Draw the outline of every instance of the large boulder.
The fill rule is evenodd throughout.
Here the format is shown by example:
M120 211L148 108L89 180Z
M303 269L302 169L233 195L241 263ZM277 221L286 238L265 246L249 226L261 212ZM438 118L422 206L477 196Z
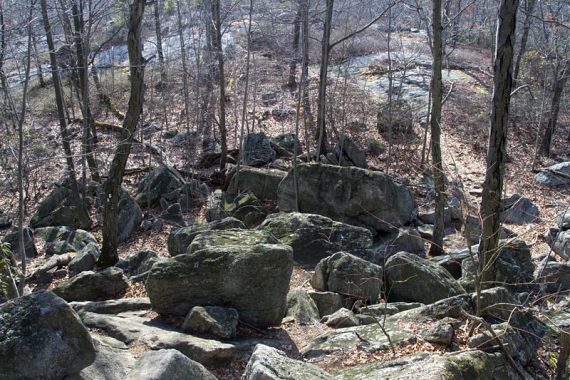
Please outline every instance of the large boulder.
M278 153L283 150L292 154L296 153L298 155L302 153L301 143L294 133L290 133L288 134L284 134L276 136L271 138L271 142L272 146Z
M119 243L127 240L131 235L140 225L142 221L142 211L139 205L131 195L125 190L121 188L118 206L117 225L117 238Z
M413 227L401 227L398 230L383 236L379 239L377 244L372 250L370 261L382 266L387 259L395 253L403 251L421 255L425 255L424 242L419 231Z
M353 166L362 168L367 169L366 155L365 154L353 139L346 135L342 135L340 139L337 147L339 156L338 159L340 166Z
M558 216L556 218L557 228L551 228L547 234L546 241L553 251L553 252L567 260L570 260L570 208L567 208L567 210Z
M538 214L539 216L539 208L531 199L514 193L513 195L503 200L503 212L501 216L503 223L522 225L539 221Z
M251 192L259 199L263 199L276 200L278 187L280 183L287 174L286 172L280 170L274 169L257 168L246 166L240 168L239 173L233 173L233 174L229 183L227 192L230 194L236 194L242 192Z
M79 373L82 369L90 365L95 360L95 350L90 335L79 319L76 314L66 302L51 292L40 291L6 302L0 306L0 377L4 380L29 380L41 379L54 380Z
M536 270L535 275L537 282L544 283L547 292L551 292L552 293L560 291L566 291L570 290L570 263L562 263L555 261L547 261Z
M26 258L31 258L35 257L38 253L35 244L33 231L29 228L23 228L24 250ZM11 232L1 239L2 243L10 245L11 251L19 258L23 257L19 247L19 234L17 228L13 228Z
M369 228L375 231L388 232L413 220L416 207L411 191L403 185L396 183L389 175L379 172L352 167L341 167L328 165L310 164L298 165L297 171L298 183L298 200L296 195L294 174L291 170L278 187L278 206L281 211L292 211L297 209L297 200L299 211L323 215L338 221Z
M115 267L111 267L99 272L87 271L83 272L72 278L60 284L53 289L53 292L67 301L92 301L118 298L126 291L129 285L127 280L123 273L122 269Z
M211 191L207 184L196 179L192 179L190 182L171 192L163 195L163 198L170 203L179 203L181 207L182 211L187 211L191 208L202 204L206 201L211 192Z
M495 283L504 285L511 289L517 289L526 290L534 280L534 276L535 266L532 259L530 248L523 240L516 239L514 240L500 240L498 254L495 263ZM478 259L466 258L462 263L462 274L461 283L469 290L475 290L474 286L475 274L479 265ZM477 252L478 246L473 248L473 252Z
M368 258L369 250L372 246L372 234L367 229L334 221L324 216L291 212L293 213L281 213L269 215L259 228L275 237L284 244L290 245L293 249L295 261L301 264L315 265L320 260L339 251L345 251L361 257Z
M156 252L149 250L143 250L131 255L126 258L119 261L116 266L126 272L131 276L136 276L144 273L150 270L152 266L155 262L159 261L160 259Z
M262 132L260 133L251 133L246 136L243 143L243 161L245 165L254 166L260 166L268 164L275 160L276 156L276 151L272 148L270 139Z
M210 222L228 217L233 217L240 220L249 228L259 225L265 219L267 212L264 207L255 195L249 192L236 194L229 194L225 195L220 191L213 194L208 200L208 205L206 209L206 220Z
M314 365L290 358L283 352L274 348L259 344L256 347L248 363L242 378L244 380L290 380L294 379L317 380L332 380L333 376Z
M206 231L195 237L189 246L186 253L191 253L208 248L228 246L239 246L250 247L259 244L279 244L279 241L267 231L235 229L229 229L227 230L218 230Z
M227 245L211 246L195 251L190 247L189 254L180 255L155 264L150 271L146 284L146 288L154 310L161 314L186 315L192 307L205 305L231 307L237 309L241 320L257 327L278 326L287 309L286 298L293 265L293 254L291 248L283 245L265 244L252 245Z
M387 282L387 293L390 299L395 301L418 302L429 304L446 298L465 293L465 291L459 283L443 268L429 261L407 252L399 252L388 259L384 269Z
M187 248L194 239L197 236L203 232L213 230L242 229L246 229L246 227L242 221L232 217L228 217L223 219L214 221L206 224L198 224L173 230L170 234L167 241L168 251L172 257L173 256L186 253Z
M535 175L535 180L539 183L546 186L551 187L563 187L570 186L570 161L558 163L540 171L540 172Z
M126 377L125 380L185 380L189 379L202 380L216 380L216 377L211 373L201 364L190 359L177 350L173 349L164 349L155 351L148 351L135 363L133 368Z
M315 324L319 322L320 318L319 310L317 305L304 288L297 288L288 293L288 306L287 317L299 324Z
M186 317L182 325L182 330L192 333L209 334L224 339L232 338L236 336L236 330L238 323L239 315L236 309L216 306L195 306L190 311Z
M313 276L311 280L311 284L316 290L336 292L352 298L361 299L370 302L375 303L378 299L382 290L383 278L383 272L381 267L345 252L338 252L329 257L322 259L316 267Z
M30 221L30 227L34 228L50 226L67 226L87 229L92 225L90 220L82 222L73 200L73 194L69 180L66 180L61 183L54 184L52 190L39 204L35 212Z
M185 183L184 179L176 169L163 165L161 165L147 174L139 184L137 188L137 194L135 198L138 204L142 207L155 206L163 195L170 193L177 189L182 187Z

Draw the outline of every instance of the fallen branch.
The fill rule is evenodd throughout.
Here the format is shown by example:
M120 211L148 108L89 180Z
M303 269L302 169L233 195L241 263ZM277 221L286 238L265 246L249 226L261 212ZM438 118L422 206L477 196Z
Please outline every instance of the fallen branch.
M50 270L54 268L67 266L77 255L76 251L64 254L52 256L46 263L34 272L34 273L27 277L27 280L34 280L40 277L46 273Z

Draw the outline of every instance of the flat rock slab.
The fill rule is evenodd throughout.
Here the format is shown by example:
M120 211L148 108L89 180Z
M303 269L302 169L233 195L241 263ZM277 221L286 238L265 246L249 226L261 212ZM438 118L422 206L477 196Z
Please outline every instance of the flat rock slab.
M132 311L147 310L151 310L151 304L149 298L144 297L142 298L126 298L114 300L98 301L70 302L69 305L77 312L90 312L100 314L115 314Z
M510 372L510 367L499 353L489 354L479 351L469 351L471 352L445 354L433 353L419 353L388 361L378 361L368 364L344 369L335 373L335 380L358 380L381 379L407 379L442 380L479 379L502 379L517 378L515 374ZM516 377L508 377L512 374Z
M136 360L130 352L126 344L113 338L96 334L91 334L96 352L95 360L91 365L85 368L77 375L65 379L67 380L123 380L130 371L134 365Z
M89 312L85 312L80 315L85 326L102 330L112 337L127 344L138 342L146 345L153 349L164 349L173 348L178 350L191 359L203 364L220 364L232 359L236 355L242 354L252 349L256 341L244 341L222 342L210 339L206 339L197 337L177 331L171 327L143 317L144 313L138 312L123 313L116 315L98 314Z

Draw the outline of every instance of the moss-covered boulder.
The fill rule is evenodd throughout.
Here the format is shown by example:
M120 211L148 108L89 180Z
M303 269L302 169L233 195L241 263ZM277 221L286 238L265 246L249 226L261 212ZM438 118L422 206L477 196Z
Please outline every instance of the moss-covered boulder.
M465 293L465 291L459 283L443 268L429 261L407 252L399 252L388 259L384 269L387 282L387 292L391 301L421 302L427 305L446 298Z
M240 168L239 173L233 172L230 179L227 192L233 194L241 192L251 192L259 199L263 199L276 200L278 187L280 183L287 174L287 172L276 169L257 168L253 167L244 166Z
M259 228L275 237L284 244L290 245L293 249L295 261L301 264L315 265L322 259L340 251L345 251L360 257L368 258L369 250L372 246L372 233L367 229L333 221L332 219L320 215L297 213L281 213L269 215Z
M223 239L218 240L218 245L207 244L197 251L196 238L189 249L190 253L176 256L153 265L147 280L146 288L154 310L161 314L186 315L192 307L209 305L235 308L239 312L240 320L258 327L278 326L287 310L287 296L293 263L293 253L289 246L274 244L246 244L241 245L221 244Z
M187 253L192 253L207 248L229 246L238 246L251 247L257 244L279 244L280 242L273 236L265 231L255 230L231 229L226 230L218 230L206 231L196 236L187 249Z
M0 306L0 377L4 380L29 380L42 379L53 380L76 374L93 362L95 358L95 350L90 335L79 319L77 315L66 302L51 292L40 291L7 302Z
M295 190L294 172L290 171L280 184L278 191L278 206L281 211L289 212L297 209L304 213L312 213L326 216L338 221L368 228L374 231L380 231L387 232L411 222L414 217L416 206L411 191L405 186L396 182L388 175L380 172L353 167L341 167L329 165L310 164L298 165L297 171L298 183L298 199Z

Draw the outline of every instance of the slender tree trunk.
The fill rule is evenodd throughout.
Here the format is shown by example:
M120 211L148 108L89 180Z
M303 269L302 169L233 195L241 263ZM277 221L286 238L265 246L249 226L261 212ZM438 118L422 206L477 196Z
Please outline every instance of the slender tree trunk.
M298 54L300 37L301 19L302 10L301 8L301 4L297 4L298 7L293 26L293 33L292 54L293 58L291 60L289 73L288 86L290 88L294 88L296 85L296 75L298 59Z
M105 92L101 84L98 72L97 66L93 64L91 72L94 84L97 91L98 97L101 103L105 105L110 112L120 121L124 121L125 115L119 111L118 107L108 94Z
M536 3L536 0L525 0L525 11L526 15L524 23L523 28L520 45L515 62L513 78L515 83L518 79L522 58L526 51L526 48L531 27L533 14Z
M107 179L104 185L105 199L103 221L103 241L101 254L98 262L98 266L105 267L112 266L118 261L117 246L117 222L119 197L124 171L130 152L131 144L134 138L137 125L141 116L144 99L144 73L145 61L142 54L143 43L141 34L142 22L145 6L145 0L134 0L130 6L129 29L127 38L130 72L130 93L127 112L122 126L128 132L128 138L120 140L116 148Z
M162 36L160 16L160 0L155 0L154 7L154 14L155 30L157 41L157 52L159 63L160 68L161 88L167 88L167 78L165 61L163 51L162 40ZM177 1L177 8L178 6L179 1Z
M59 75L59 70L55 53L55 47L51 30L51 26L48 17L46 0L40 0L42 15L50 59L55 96L62 142L63 147L66 158L67 169L71 188L72 198L72 202L75 206L80 228L86 229L90 228L92 222L82 202L76 177L75 169L66 119L63 98L63 92Z
M36 67L37 68L38 80L41 88L46 87L46 85L45 80L43 74L43 70L42 70L40 57L38 52L36 39L35 35L32 35L32 45L35 57Z
M305 77L302 85L303 99L303 120L305 135L305 142L307 157L309 157L310 149L308 128L312 129L314 125L314 118L311 109L309 90L309 0L301 0L302 20L302 71L301 75Z
M220 170L224 170L226 165L227 153L227 143L226 139L227 135L226 126L225 104L226 100L226 87L224 69L224 60L222 44L221 15L220 4L220 0L211 0L211 9L214 25L215 40L213 41L216 52L218 64L219 101L219 119L220 137L221 149Z
M183 33L182 16L181 18L180 0L177 0L177 20L179 35L181 51L183 87L186 130L189 134L190 128L189 114L190 112L188 73L187 62L185 42Z
M442 40L441 0L433 0L433 70L431 90L432 96L431 119L430 118L431 134L432 168L434 179L434 183L436 192L435 219L433 237L429 252L431 256L443 254L444 220L444 211L446 203L445 194L445 186L442 159L441 146L441 124L442 102L442 59L443 55Z
M330 48L330 42L332 23L332 19L334 4L334 0L326 0L326 9L322 40L321 43L321 60L319 78L319 89L317 109L317 161L320 161L320 154L326 154L327 137L326 128L326 95Z
M83 17L83 6L78 4L77 0L73 0L72 5L74 28L74 37L76 48L77 61L78 65L77 71L78 81L78 88L81 94L81 102L83 118L83 149L91 174L93 180L99 182L100 180L97 166L93 152L94 148L94 141L92 131L94 128L95 121L92 114L89 99L88 60L87 60L89 41L86 37L85 24Z
M563 69L560 74L556 68L554 78L554 89L551 101L551 109L546 128L542 137L540 145L542 154L549 156L551 152L552 139L556 129L562 96L568 77L567 73L569 64L569 61L566 61Z
M482 200L480 210L482 221L481 238L479 248L479 272L481 276L481 284L483 288L493 286L496 274L495 261L498 250L501 222L501 202L505 169L507 136L510 96L512 88L512 71L516 22L516 12L519 4L519 0L501 0L496 38L496 47L494 63L494 86L491 121L486 162L486 173L483 185Z

